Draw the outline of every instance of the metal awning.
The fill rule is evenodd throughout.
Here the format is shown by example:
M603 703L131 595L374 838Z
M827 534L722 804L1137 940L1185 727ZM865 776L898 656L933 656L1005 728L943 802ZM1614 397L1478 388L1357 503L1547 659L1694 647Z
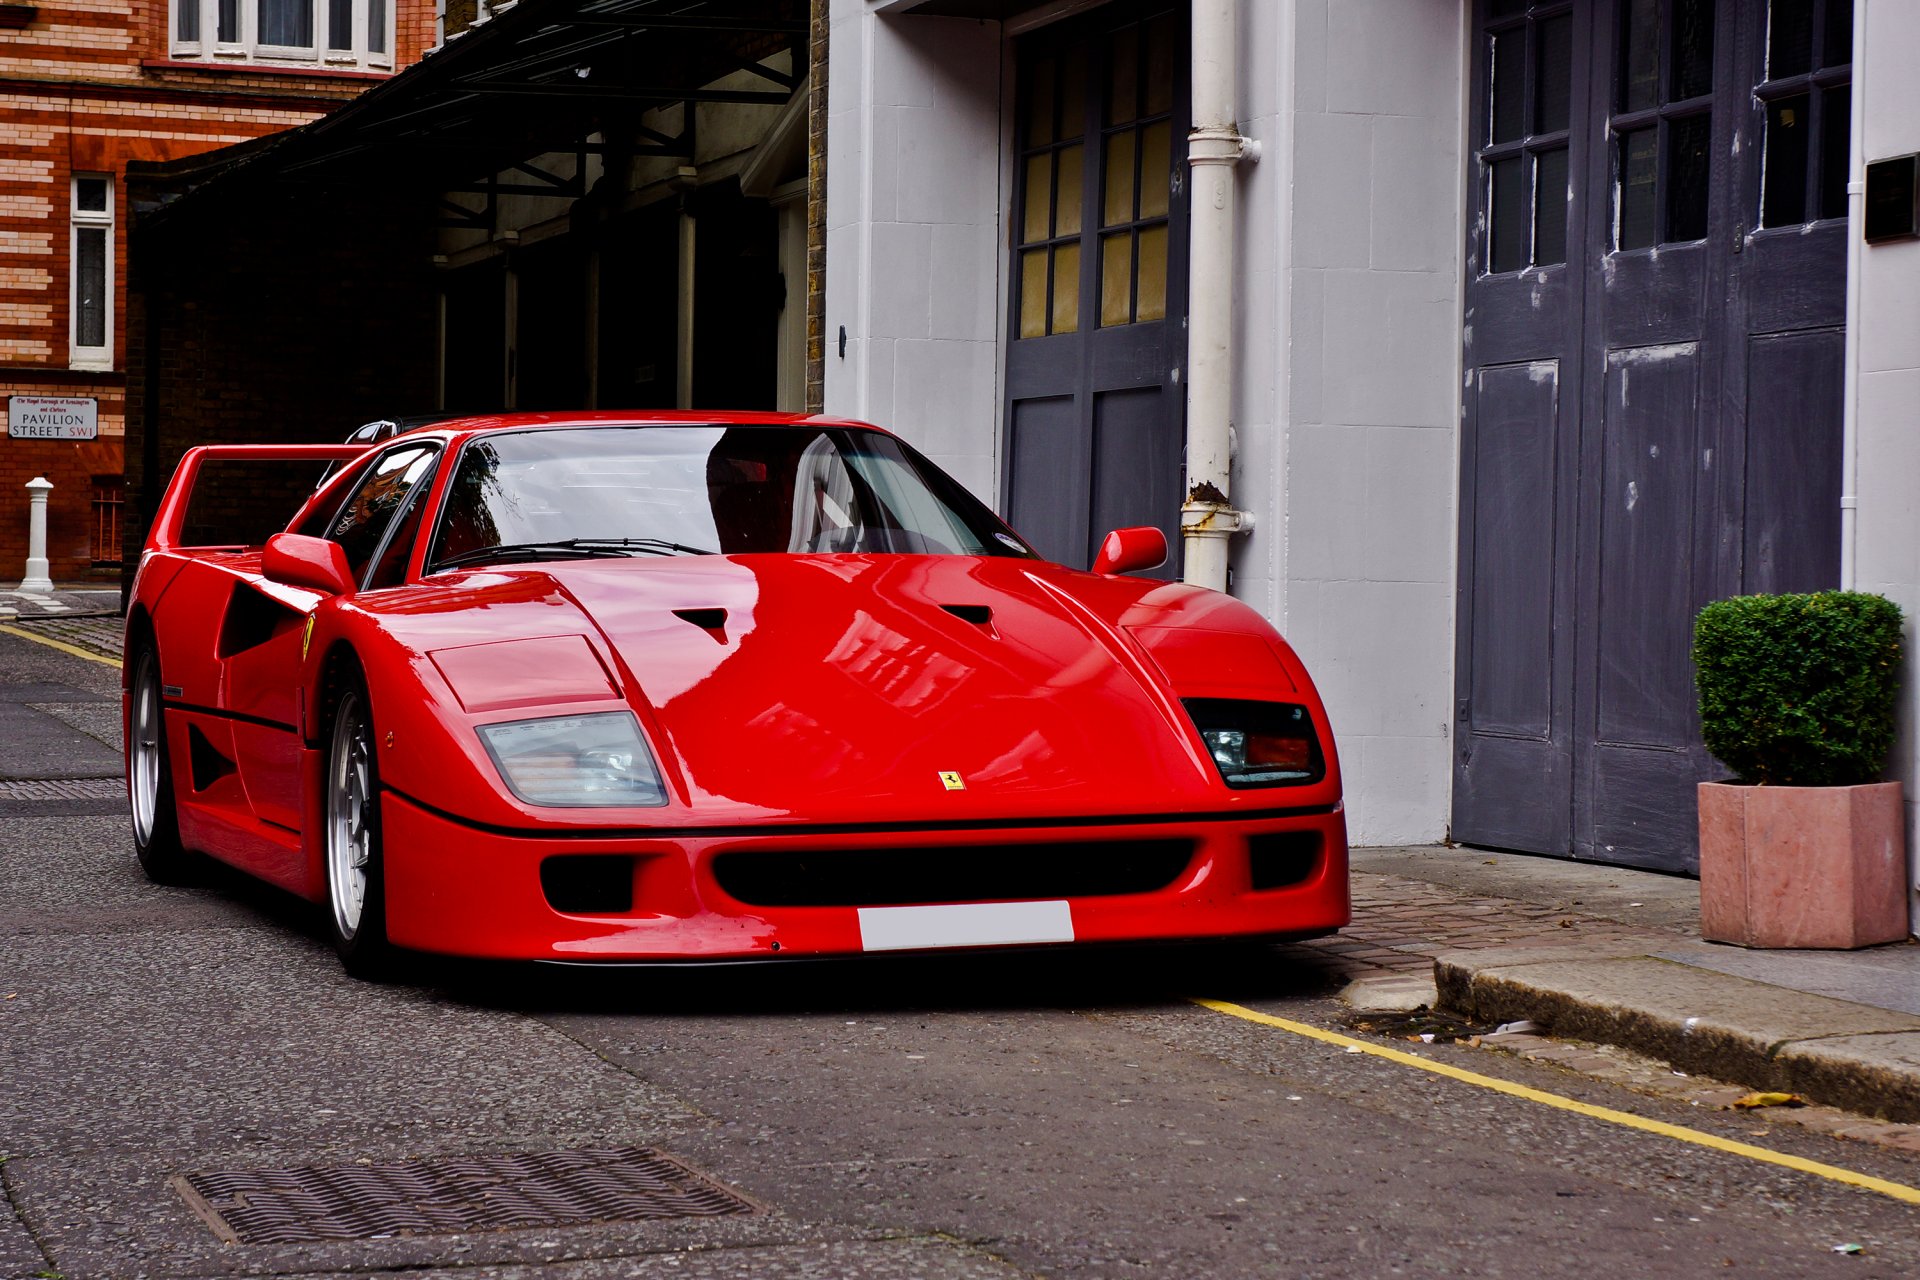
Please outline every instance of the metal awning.
M646 112L676 103L787 104L807 75L808 0L520 0L451 38L425 59L318 120L270 137L175 162L133 167L148 196L141 210L143 229L161 226L231 182L275 177L294 183L368 182L397 184L417 192L488 190L500 194L579 196L578 177L553 175L528 162L543 154L619 150L629 155L690 156L691 130L667 131L642 119ZM770 69L762 62L785 49L793 53L790 72ZM714 88L714 83L737 72L750 72L750 87Z

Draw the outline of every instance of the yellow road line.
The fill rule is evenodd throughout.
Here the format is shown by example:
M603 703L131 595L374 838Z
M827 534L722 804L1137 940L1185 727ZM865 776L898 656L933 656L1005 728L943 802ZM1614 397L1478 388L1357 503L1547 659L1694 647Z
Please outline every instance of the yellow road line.
M1347 1036L1224 1001L1195 998L1194 1003L1223 1014L1359 1052L1556 1109L1793 1170L1878 1193L1909 1204L1920 1204L1920 1189L1849 1170L1601 1106L1597 1106Z
M0 633L17 636L86 660L110 666L119 669L122 664L119 660L106 657L56 639L39 635L28 630L12 626L0 624Z

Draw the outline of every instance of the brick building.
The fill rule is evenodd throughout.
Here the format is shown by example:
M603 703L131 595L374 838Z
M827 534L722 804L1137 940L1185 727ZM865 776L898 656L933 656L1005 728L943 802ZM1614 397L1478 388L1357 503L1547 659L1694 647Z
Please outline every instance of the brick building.
M426 0L44 0L40 4L0 3L0 399L8 402L8 424L0 441L0 582L18 579L27 551L26 480L42 474L54 484L49 511L49 558L55 579L81 579L97 572L117 577L125 415L127 163L189 157L308 122L420 57L435 42L435 5Z

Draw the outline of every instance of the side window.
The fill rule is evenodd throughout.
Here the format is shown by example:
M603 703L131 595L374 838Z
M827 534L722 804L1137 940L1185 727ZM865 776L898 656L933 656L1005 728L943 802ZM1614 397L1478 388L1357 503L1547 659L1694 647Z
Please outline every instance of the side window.
M356 580L360 578L380 546L383 534L418 482L429 473L439 450L436 445L411 445L392 450L372 464L358 488L334 517L324 536L342 545Z
M365 581L365 589L371 590L400 585L404 581L408 560L420 530L427 505L426 497L430 484L416 482L408 493L403 511L393 523L393 532L379 553L373 569Z

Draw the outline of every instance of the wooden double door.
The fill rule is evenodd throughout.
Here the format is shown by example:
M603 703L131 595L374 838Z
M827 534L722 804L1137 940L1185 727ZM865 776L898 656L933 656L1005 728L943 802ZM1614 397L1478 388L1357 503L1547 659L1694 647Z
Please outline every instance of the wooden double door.
M1851 0L1474 0L1472 70L1454 770L1453 836L1462 842L1680 871L1697 868L1695 782L1726 775L1700 745L1689 652L1692 618L1703 603L1738 593L1822 589L1838 582Z

